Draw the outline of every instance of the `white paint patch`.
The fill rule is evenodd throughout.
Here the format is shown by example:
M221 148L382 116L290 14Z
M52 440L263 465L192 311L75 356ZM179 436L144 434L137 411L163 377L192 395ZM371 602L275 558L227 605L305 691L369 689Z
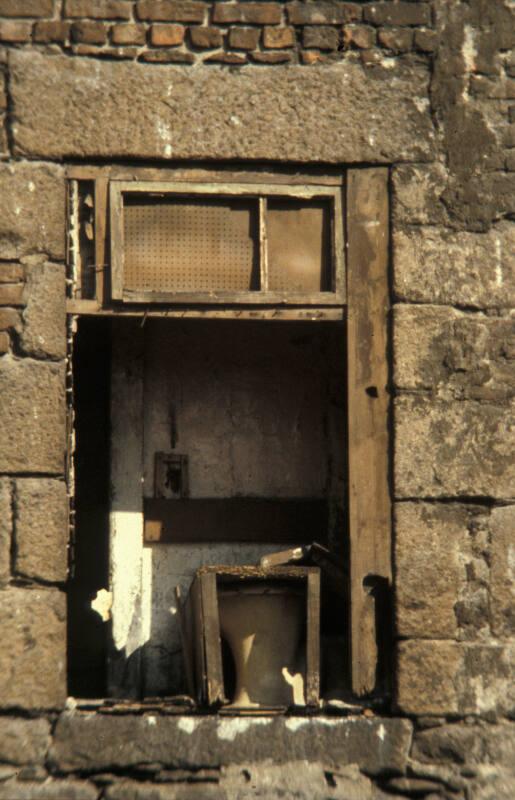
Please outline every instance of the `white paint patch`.
M144 641L137 641L135 637L130 637L131 625L136 609L141 590L141 555L143 539L142 515L138 512L124 511L112 511L110 515L111 545L112 585L113 609L112 613L113 621L112 629L114 644L117 650L126 649L127 658L139 647L143 645Z
M417 109L421 113L425 113L429 107L429 98L418 97L417 98L413 98L413 102Z
M468 88L468 75L475 71L475 65L477 54L476 41L476 32L471 26L466 25L464 29L464 38L461 50L465 69L465 76L464 85L462 93L462 97L465 102L468 102L469 97Z
M34 192L35 190L35 185L33 181L29 181L28 184L28 188L30 192Z
M100 589L97 593L95 597L91 602L91 606L92 610L99 614L99 615L104 622L108 621L111 617L112 597L112 593L104 589Z
M231 124L235 126L239 126L242 124L241 121L238 116L235 115L231 115L230 120Z
M502 243L500 237L496 237L494 242L495 262L495 268L496 284L499 288L503 283L502 262Z
M271 720L267 718L253 718L233 717L235 718L222 720L218 721L217 734L220 739L227 741L234 741L237 735L244 733L252 727L262 726L266 726L270 724Z
M477 55L476 40L476 30L469 25L465 25L464 30L464 39L462 47L462 54L466 71L470 73L475 70L475 64Z
M385 738L386 730L383 724L381 723L377 731L377 736L381 739L379 740L384 741Z
M304 679L302 673L290 673L287 667L282 668L282 674L287 684L293 688L293 699L294 705L300 706L301 705L305 705L304 686Z
M156 726L156 717L154 716L149 716L145 719L147 719L147 724L150 726Z
M192 734L197 726L197 720L191 717L181 717L178 722L178 729L188 734Z
M385 58L381 59L380 63L382 67L388 69L392 69L397 66L397 60L394 58L389 57L391 58Z
M168 125L161 119L156 119L156 131L158 136L162 141L164 146L163 148L165 157L169 158L172 154L171 138L171 131Z
M290 731L294 732L306 725L311 721L305 717L292 717L286 719L285 723L285 727Z

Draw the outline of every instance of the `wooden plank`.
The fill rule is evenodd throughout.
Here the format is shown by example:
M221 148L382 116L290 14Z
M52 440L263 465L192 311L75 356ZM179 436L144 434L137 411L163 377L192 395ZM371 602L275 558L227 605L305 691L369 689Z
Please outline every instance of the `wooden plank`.
M326 499L310 499L272 500L255 498L203 499L184 498L180 499L146 498L144 502L145 528L145 541L168 543L221 541L228 542L259 542L303 544L316 539L325 541L328 524L328 508Z
M188 594L186 614L189 618L192 632L194 663L195 686L196 690L194 696L199 704L203 703L206 693L207 679L206 674L204 630L202 604L200 582L200 578L196 575L192 583Z
M307 706L318 706L320 697L320 570L316 568L307 574L307 615L306 638L306 685L305 698Z
M101 307L106 300L105 292L107 264L107 243L106 239L107 231L107 212L108 190L108 179L103 176L96 179L95 184L95 206L94 210L95 216L95 225L94 229L95 241L95 290L96 300Z
M260 281L259 288L261 292L268 292L268 254L267 231L267 201L264 196L259 199L259 253Z
M120 286L116 277L116 289L113 289L113 298L122 300L129 303L150 303L203 304L219 304L228 305L232 304L265 305L329 306L334 305L341 306L344 302L344 294L338 294L334 292L285 292L270 291L264 292L256 291L228 292L221 291L205 292L158 292L130 290ZM118 257L113 275L118 276L123 268L122 263ZM115 291L121 293L115 295Z
M194 671L193 650L186 611L182 598L180 587L176 586L174 591L177 609L182 650L185 673L186 684L189 695L193 698L195 697L195 684Z
M265 555L266 556L261 557L259 566L265 569L276 566L280 566L304 559L309 553L309 546L303 546L299 547L295 547Z
M325 322L342 322L345 316L345 311L343 307L325 308L316 307L310 308L245 308L240 307L228 308L165 308L142 306L100 306L96 300L90 300L68 299L66 306L66 313L72 315L147 318L147 317L177 319L249 320L290 321Z
M117 165L104 166L86 165L72 165L67 167L66 176L71 179L92 180L102 176L115 180L133 181L131 180L191 182L207 181L215 183L224 182L269 183L288 185L310 185L341 186L344 180L342 172L337 169L329 170L317 167L306 168L301 172L286 167L276 171L267 169L263 170L251 170L241 169L236 171L231 167L224 168L219 166L215 168L207 167L170 167L168 162L158 167L141 167Z
M203 182L188 182L186 194L211 197L232 196L271 196L292 197L304 199L310 199L318 197L334 197L339 194L339 188L330 186L318 185L283 185L279 186L268 183L218 183L214 185L209 181ZM111 180L111 186L114 192L122 194L126 192L148 194L185 194L185 184L171 181L125 181Z
M100 177L109 177L111 171L111 167L102 167L91 165L71 165L66 168L66 176L68 179L83 180L95 180Z
M111 182L109 188L110 231L110 241L111 245L110 252L111 297L118 300L122 299L123 293L123 275L124 253L123 244L124 240L123 233L123 212L122 193L117 189L118 184Z
M388 173L387 168L349 169L347 186L348 240L347 288L348 296L347 332L348 350L349 522L350 548L351 630L352 688L357 695L371 693L376 686L377 648L376 611L370 586L375 581L391 581L391 502L389 489L388 384L388 332L389 296L388 273Z
M220 629L216 577L213 572L200 575L201 598L204 632L206 676L206 699L208 704L212 705L227 702L225 697L221 649Z

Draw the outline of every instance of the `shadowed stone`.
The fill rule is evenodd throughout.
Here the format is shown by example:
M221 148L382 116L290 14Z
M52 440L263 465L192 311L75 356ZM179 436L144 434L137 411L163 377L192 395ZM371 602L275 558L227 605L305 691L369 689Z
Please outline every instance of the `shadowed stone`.
M30 709L63 707L66 695L66 612L65 595L53 589L25 589L13 587L0 591L0 629L2 633L2 646L0 650L0 695L3 707L17 707Z
M43 763L50 743L50 723L44 719L27 720L27 719L5 717L1 716L0 721L0 761L18 765Z
M375 775L386 769L398 774L404 770L411 738L411 725L407 720L381 718L321 719L286 717L265 718L169 717L136 716L113 717L76 714L72 716L65 714L59 720L50 757L56 768L64 772L77 770L94 771L125 768L141 762L159 762L169 767L215 766L272 760L279 764L294 760L322 761L335 766L356 763L364 773Z
M5 355L0 361L0 417L2 421L0 428L0 470L6 472L33 472L62 473L64 466L65 436L65 373L63 364L36 361L31 359L17 360Z

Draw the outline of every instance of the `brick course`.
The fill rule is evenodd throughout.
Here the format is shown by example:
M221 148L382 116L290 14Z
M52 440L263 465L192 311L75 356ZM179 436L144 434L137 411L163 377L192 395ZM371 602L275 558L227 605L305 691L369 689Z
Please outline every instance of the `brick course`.
M66 17L75 18L89 17L87 18L111 20L122 19L126 20L130 19L132 3L127 0L65 0L64 13Z
M163 25L157 24L152 26L151 31L151 43L155 46L175 46L180 45L184 41L185 31L184 27L180 25Z
M137 16L141 20L202 23L208 7L206 3L198 2L175 2L175 0L141 0L135 4Z
M49 17L53 16L54 0L0 0L0 16L11 17L26 17L30 18Z

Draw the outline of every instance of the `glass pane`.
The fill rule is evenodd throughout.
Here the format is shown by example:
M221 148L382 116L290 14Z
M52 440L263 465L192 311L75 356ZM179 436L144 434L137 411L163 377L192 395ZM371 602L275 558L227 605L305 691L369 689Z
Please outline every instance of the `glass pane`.
M307 201L290 199L270 199L268 203L267 226L268 250L268 283L270 291L315 292L331 290L331 232L330 201L324 200Z
M124 195L124 288L135 291L162 292L242 291L259 288L259 276L257 234L257 201L234 199L200 199L172 197L158 198L129 193Z

